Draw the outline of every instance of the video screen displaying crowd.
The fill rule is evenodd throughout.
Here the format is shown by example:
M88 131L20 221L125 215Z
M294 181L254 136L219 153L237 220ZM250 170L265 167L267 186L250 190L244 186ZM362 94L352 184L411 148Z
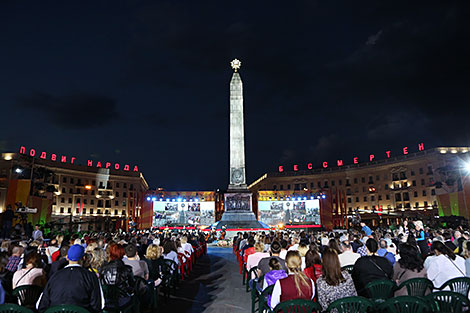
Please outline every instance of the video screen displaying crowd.
M400 227L388 228L379 228L374 231L362 221L357 228L346 231L308 233L304 231L239 232L233 240L233 249L239 261L240 271L246 279L247 288L262 298L266 295L266 306L263 310L260 299L260 312L275 308L279 304L298 299L310 300L320 305L319 310L326 311L332 303L340 299L351 297L375 298L379 285L386 285L391 294L381 300L402 296L425 296L434 292L445 290L457 291L448 282L454 279L462 281L466 284L463 292L467 298L470 287L470 279L461 277L470 277L470 233L459 227L455 229L426 229L421 221L409 222L405 220ZM415 294L410 294L409 282L424 284L425 288Z
M92 313L105 311L121 311L137 306L151 309L156 307L160 287L170 289L175 288L178 281L185 278L197 258L206 251L205 236L200 231L143 231L124 233L53 234L44 235L37 225L28 236L23 235L17 236L8 229L2 228L2 236L0 248L0 304L9 303L19 304L37 312L44 312L49 308L59 305L74 305L85 309Z

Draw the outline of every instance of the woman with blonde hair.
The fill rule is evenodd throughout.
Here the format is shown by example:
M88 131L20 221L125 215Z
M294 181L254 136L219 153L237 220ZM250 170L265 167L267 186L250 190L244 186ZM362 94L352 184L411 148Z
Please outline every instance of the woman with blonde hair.
M422 257L424 260L429 253L429 248L428 243L426 238L422 221L415 221L414 223L416 230L416 238L417 244L421 252Z
M298 251L289 251L286 256L286 264L289 273L287 277L279 280L275 283L271 299L271 307L273 308L281 302L297 299L313 300L315 294L315 287L314 282L303 273L301 269L301 264L302 262L301 257Z
M90 253L96 249L94 248L98 248L98 244L96 242L92 242L94 243L91 243L86 246L85 253Z
M154 244L150 244L146 250L145 261L147 264L149 271L149 279L154 281L161 277L160 276L161 267L163 263L162 250L160 246Z
M195 251L190 243L188 243L188 239L186 235L184 235L180 238L181 244L181 245L185 251L191 254Z
M105 263L106 259L106 254L104 250L98 247L96 248L90 252L89 252L91 256L90 265L90 270L95 273L99 276L99 272L103 264Z

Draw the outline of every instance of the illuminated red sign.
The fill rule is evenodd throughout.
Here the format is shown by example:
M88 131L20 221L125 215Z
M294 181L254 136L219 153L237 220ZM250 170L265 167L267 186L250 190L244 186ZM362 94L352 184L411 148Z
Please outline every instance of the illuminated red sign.
M376 155L372 154L370 154L368 158L368 162L372 162L376 159ZM402 152L403 155L407 155L409 154L408 147L403 147ZM419 143L418 146L418 151L423 151L424 149L424 143ZM343 160L341 159L336 161L337 167L339 167L343 166ZM294 172L295 171L299 171L300 170L300 166L296 163L293 167ZM386 158L391 158L391 151L385 151L385 154ZM358 164L359 162L359 158L354 156L353 160L353 164ZM313 167L312 163L308 163L306 167L307 167L308 171L313 169ZM325 161L321 163L323 168L328 168L328 162ZM284 166L280 165L278 168L279 172L284 172Z
M42 159L50 160L55 162L58 161L65 163L75 164L76 157L69 157L62 155L58 155L53 153L48 157L48 153L43 151L39 154L35 149L29 149L29 152L24 146L20 146L19 154L28 155L32 157L38 157ZM130 166L126 163L122 168L119 163L113 163L107 162L103 163L99 161L95 163L92 159L87 161L87 166L92 167L111 169L117 170L121 169L125 171L130 171ZM139 172L138 167L136 164L133 168L133 172Z

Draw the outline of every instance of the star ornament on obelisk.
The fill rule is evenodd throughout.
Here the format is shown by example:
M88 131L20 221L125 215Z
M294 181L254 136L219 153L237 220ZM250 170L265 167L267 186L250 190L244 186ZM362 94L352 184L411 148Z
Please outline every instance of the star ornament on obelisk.
M232 70L233 68L235 72L237 72L239 68L240 70L241 65L241 61L237 59L235 59L230 62L232 68Z

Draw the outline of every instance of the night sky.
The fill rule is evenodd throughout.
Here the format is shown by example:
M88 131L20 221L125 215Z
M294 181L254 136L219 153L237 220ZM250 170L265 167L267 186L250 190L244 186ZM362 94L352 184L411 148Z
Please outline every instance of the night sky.
M20 145L59 154L74 155L81 164L88 159L134 164L138 164L152 188L163 187L168 190L202 190L225 189L228 183L229 151L229 83L232 73L229 63L235 57L242 61L241 75L244 85L247 180L250 184L265 172L276 171L278 165L305 164L310 161L318 168L323 161L334 162L339 158L351 165L353 155L365 160L371 152L381 159L390 148L395 156L407 145L413 153L421 141L428 148L444 145L470 146L470 14L470 1L332 1L137 1L4 1L0 1L0 102L1 108L0 151L18 151Z

